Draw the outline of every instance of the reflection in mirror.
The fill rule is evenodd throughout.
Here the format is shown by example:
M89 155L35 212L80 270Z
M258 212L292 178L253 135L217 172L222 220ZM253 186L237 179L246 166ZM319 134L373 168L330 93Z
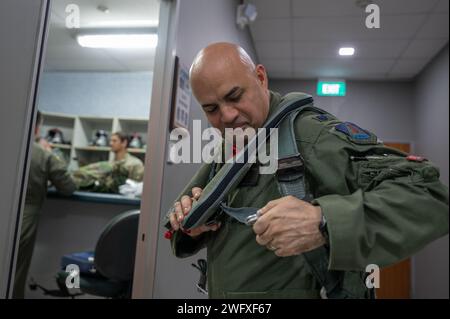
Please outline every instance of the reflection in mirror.
M13 298L44 298L67 297L94 298L130 298L132 277L146 147L154 60L157 37L159 6L158 0L111 0L106 3L88 0L53 0L52 5L44 69L38 95L39 113L32 150L25 208L23 214Z

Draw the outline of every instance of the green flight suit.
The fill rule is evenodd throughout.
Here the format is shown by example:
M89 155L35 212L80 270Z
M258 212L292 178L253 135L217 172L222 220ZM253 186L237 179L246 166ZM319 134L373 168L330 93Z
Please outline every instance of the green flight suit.
M50 152L44 149L37 143L33 143L31 153L31 158L27 190L22 220L21 231L16 269L13 298L24 298L24 294L28 270L30 265L35 242L41 209L47 194L47 184L49 180L55 186L58 191L64 195L70 195L76 190L76 186L66 169L66 164L62 159Z
M367 265L374 264L383 267L397 262L412 255L432 241L448 233L449 221L448 198L448 188L439 181L439 170L428 161L420 162L406 160L404 154L385 146L370 132L368 138L359 139L338 129L340 121L330 114L323 116L311 111L306 111L298 116L295 122L295 133L298 147L304 159L306 184L307 189L313 196L315 204L319 204L327 220L328 237L330 250L329 269L346 271L349 276L357 272L364 272ZM194 254L202 248L207 247L208 271L208 290L210 298L320 298L320 286L309 270L302 255L281 258L257 243L252 228L222 214L222 226L218 231L205 233L194 239L179 231L172 237L172 250L177 257L186 257ZM228 205L232 207L262 207L269 201L281 197L275 175L258 175L256 185L240 185L228 194ZM177 199L186 194L191 196L191 187L202 187L206 185L212 164L203 165ZM291 93L282 98L278 93L271 92L270 113L274 111L282 100L294 98L295 94ZM354 285L363 285L363 277Z
M143 180L144 172L144 166L141 160L138 158L128 153L125 156L125 158L119 161L115 161L115 163L120 162L124 162L124 167L127 169L128 173L128 178L139 182Z

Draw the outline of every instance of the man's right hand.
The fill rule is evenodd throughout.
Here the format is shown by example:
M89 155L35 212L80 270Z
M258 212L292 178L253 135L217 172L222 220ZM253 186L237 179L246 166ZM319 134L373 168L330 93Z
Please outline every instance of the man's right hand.
M192 197L185 195L179 201L174 204L174 210L169 216L170 223L174 231L178 231L179 229L183 230L181 224L184 218L190 211L192 207L192 203L194 199L198 200L202 193L202 189L198 187L194 187L192 190ZM194 228L193 228L188 231L184 231L186 234L192 237L196 237L205 232L211 231L215 231L220 228L220 223L216 224L210 225L204 225Z

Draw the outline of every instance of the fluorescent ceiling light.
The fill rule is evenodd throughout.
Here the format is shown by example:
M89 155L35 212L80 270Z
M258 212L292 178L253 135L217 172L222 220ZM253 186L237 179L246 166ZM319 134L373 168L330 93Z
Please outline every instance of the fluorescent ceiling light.
M157 27L158 25L158 20L118 20L120 21L114 20L109 21L105 20L107 21L99 21L85 26L94 28L97 27Z
M80 46L84 47L95 48L118 48L122 49L131 48L156 48L158 40L157 34L86 34L84 35L78 35L77 40Z
M343 47L339 49L339 55L344 56L350 56L354 55L355 51L356 50L352 47Z

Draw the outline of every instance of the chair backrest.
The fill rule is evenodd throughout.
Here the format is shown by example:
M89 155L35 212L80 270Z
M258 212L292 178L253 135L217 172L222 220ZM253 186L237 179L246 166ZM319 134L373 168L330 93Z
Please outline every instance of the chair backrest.
M131 280L133 276L139 218L140 210L131 210L118 215L109 222L101 234L97 242L95 250L95 257L94 261L97 271L102 275L110 279L121 281L127 281Z

